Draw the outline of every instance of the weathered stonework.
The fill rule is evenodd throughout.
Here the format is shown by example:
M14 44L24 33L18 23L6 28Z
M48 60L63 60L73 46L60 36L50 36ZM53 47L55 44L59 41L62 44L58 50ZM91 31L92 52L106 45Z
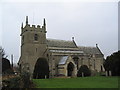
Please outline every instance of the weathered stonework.
M103 67L104 56L101 52L97 45L95 46L97 47L87 47L77 46L74 40L74 37L72 41L59 40L51 39L46 39L46 26L45 19L42 27L38 25L37 24L37 28L35 25L30 26L30 24L28 24L28 17L26 17L26 24L23 28L23 24L22 23L21 30L21 54L20 59L18 63L20 67L21 71L26 71L30 72L31 76L32 77L35 70L35 66L38 59L43 58L45 58L48 64L49 68L49 77L55 77L63 75L64 76L72 76L76 77L78 71L82 65L87 65L87 66L91 71L95 71L99 72L105 69ZM69 68L69 66L72 70L70 72ZM44 75L45 77L47 76L45 75ZM40 70L43 68L39 69Z

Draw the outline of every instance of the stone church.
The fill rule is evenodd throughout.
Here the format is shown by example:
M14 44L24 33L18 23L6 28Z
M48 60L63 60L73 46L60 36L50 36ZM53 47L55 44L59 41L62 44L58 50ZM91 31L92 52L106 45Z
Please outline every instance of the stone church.
M102 52L100 50L97 44L96 43L96 47L88 47L80 46L76 45L76 43L73 36L71 41L62 40L52 39L47 39L46 36L47 31L46 28L46 23L44 18L43 24L42 26L38 25L37 26L33 25L31 26L28 22L28 16L26 16L26 23L23 27L23 23L22 22L21 31L21 55L18 63L21 72L26 71L24 72L29 72L32 78L50 78L62 76L69 77L77 77L78 72L82 65L86 66L91 72L100 72L104 70L103 65L104 60L104 56ZM84 73L83 74L84 76Z

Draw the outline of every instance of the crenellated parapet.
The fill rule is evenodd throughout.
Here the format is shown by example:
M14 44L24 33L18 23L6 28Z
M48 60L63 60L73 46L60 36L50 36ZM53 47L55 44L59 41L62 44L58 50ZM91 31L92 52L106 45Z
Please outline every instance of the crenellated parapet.
M45 20L44 18L43 25L42 26L38 25L30 25L28 22L28 16L26 16L26 22L25 27L22 22L21 29L21 36L24 32L29 31L33 31L46 33L47 32L46 29L46 25Z

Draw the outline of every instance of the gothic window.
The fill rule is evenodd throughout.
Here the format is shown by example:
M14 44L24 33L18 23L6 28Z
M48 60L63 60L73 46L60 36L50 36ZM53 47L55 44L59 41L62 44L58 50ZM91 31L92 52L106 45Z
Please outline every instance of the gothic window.
M74 59L74 61L77 66L77 70L78 68L78 59L80 59L76 56L72 58Z
M34 36L34 40L37 41L38 41L38 34L35 34Z

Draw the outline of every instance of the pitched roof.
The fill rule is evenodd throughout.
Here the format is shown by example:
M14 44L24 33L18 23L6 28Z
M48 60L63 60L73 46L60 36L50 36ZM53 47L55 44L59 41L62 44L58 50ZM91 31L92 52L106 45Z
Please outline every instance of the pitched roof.
M59 47L72 48L76 48L77 47L73 41L67 41L63 40L51 39L47 39L47 43L48 47Z
M99 51L98 47L89 47L79 46L78 48L82 51L87 54L102 54L100 50Z
M48 47L58 47L58 48L79 48L80 51L77 51L77 52L72 52L72 53L78 53L78 52L81 53L81 52L86 54L102 54L102 53L98 47L85 47L85 46L79 46L77 47L77 46L74 41L57 40L57 39L47 39L47 45L48 45ZM62 52L58 50L56 51L56 50L53 50L54 52ZM66 51L67 53L68 51ZM62 51L63 52L63 51ZM71 52L71 51L70 52Z

